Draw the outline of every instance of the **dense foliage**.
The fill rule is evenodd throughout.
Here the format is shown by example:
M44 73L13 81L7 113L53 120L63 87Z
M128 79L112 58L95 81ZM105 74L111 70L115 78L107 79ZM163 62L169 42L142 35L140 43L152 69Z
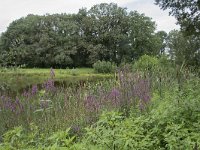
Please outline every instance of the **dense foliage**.
M171 15L175 16L179 25L181 26L181 32L179 31L172 31L170 32L166 41L168 43L167 46L169 49L170 53L169 53L172 60L174 60L175 64L182 65L194 66L199 69L200 55L200 1L198 0L184 0L180 1L166 0L155 0L156 4L160 6L163 10L169 9Z
M183 36L185 35L181 32L176 30L174 30L169 33L167 43L169 49L169 53L172 61L174 61L175 64L180 65L184 64L184 65L200 67L200 39L192 35L193 36Z
M160 6L163 10L168 9L170 10L170 14L176 17L178 22L181 26L181 29L189 35L195 35L199 37L200 33L200 21L199 23L200 15L200 1L198 0L183 0L179 1L167 0L155 0L156 4Z
M131 117L125 119L123 115L119 113L114 112L103 114L98 122L93 126L87 129L87 131L83 145L88 149L92 145L98 149L153 149L176 149L174 150L183 149L198 149L200 142L200 136L199 107L200 103L199 98L199 87L198 82L196 85L196 81L189 81L189 82L181 93L177 91L178 89L174 88L170 90L166 90L164 95L161 99L156 93L152 100L151 106L151 110L147 113L140 115L134 112L129 116Z
M128 12L125 8L118 7L117 4L111 3L109 4L103 3L98 5L94 5L90 10L80 9L77 14L57 14L40 16L31 14L21 18L12 22L7 29L7 31L2 34L0 40L0 64L5 66L16 65L16 66L23 65L30 67L81 67L92 66L92 64L99 60L110 61L119 64L124 61L129 62L138 58L144 54L155 55L159 54L161 49L163 48L163 40L159 34L156 34L155 30L156 26L154 22L148 17L135 11Z
M55 88L53 78L55 75L52 69L50 73L51 75L49 80L43 84L43 88L39 89L34 85L30 91L24 92L20 97L12 98L8 96L0 96L0 113L1 117L0 126L0 131L3 135L1 140L0 149L62 149L60 148L93 150L98 149L167 149L187 149L189 150L198 149L200 145L200 124L199 107L200 103L199 98L200 80L196 75L183 68L182 69L170 67L170 62L167 63L165 58L158 59L144 55L136 64L141 64L142 69L138 71L138 65L134 65L134 72L126 68L121 68L117 74L115 79L102 81L95 84L88 84L65 88ZM149 62L141 63L141 60L150 60L151 64L151 71L153 76L148 73ZM176 72L180 73L176 76Z
M97 61L97 62L93 64L94 71L98 73L114 73L115 72L117 67L115 66L117 65L110 63L112 62L101 61Z

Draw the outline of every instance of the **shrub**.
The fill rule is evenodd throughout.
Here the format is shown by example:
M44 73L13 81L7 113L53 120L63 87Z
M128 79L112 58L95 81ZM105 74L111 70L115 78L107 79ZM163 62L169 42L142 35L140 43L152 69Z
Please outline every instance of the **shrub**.
M70 73L73 77L74 76L80 75L79 74L77 70L73 68L73 70L72 68Z
M100 73L113 73L115 70L116 69L116 65L108 61L97 61L97 62L93 64L93 69L94 67L95 72Z
M152 71L158 67L159 63L158 59L155 57L146 55L142 55L144 56L140 57L140 59L134 63L133 68L134 70L145 71Z

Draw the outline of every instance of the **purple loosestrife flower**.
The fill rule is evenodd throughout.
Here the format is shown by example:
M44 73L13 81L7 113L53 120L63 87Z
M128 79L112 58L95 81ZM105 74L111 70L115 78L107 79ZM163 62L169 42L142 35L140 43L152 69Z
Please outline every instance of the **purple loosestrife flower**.
M10 98L8 98L5 100L4 107L4 108L9 110L11 106L11 102L12 103Z
M0 98L2 102L3 100L4 102L5 97L3 94Z
M90 95L86 97L84 103L85 108L90 112L98 112L98 111L100 108L100 104L96 99L94 96Z
M12 100L12 99L8 97L8 98L5 97L2 107L3 109L8 110L9 110L14 113L18 114L23 111L23 107L18 98L17 98L14 100Z
M16 107L12 102L9 107L10 107L10 110L14 113L16 109Z
M110 92L108 96L109 100L111 100L112 104L116 106L120 105L119 104L120 96L121 95L119 90L115 88L113 88L111 92Z
M119 97L120 95L120 93L118 89L114 88L113 88L110 94L110 97Z
M38 88L37 85L33 85L32 88L31 94L34 95L38 92Z
M30 97L31 93L30 95L29 91L24 91L22 95L27 98L31 98Z
M54 81L52 79L48 79L43 85L43 88L47 91L54 91L55 90Z
M135 85L134 90L134 95L136 96L145 103L149 102L151 98L150 93L150 85L148 80L142 80L138 81Z
M16 104L13 102L11 98L9 98L6 100L5 107L7 110L12 110L10 111L15 112L16 108Z

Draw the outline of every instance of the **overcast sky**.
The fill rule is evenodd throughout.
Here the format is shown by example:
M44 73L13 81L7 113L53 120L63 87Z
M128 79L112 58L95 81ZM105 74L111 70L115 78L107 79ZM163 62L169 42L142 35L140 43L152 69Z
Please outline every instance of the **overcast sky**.
M85 7L89 8L95 4L103 3L104 2L108 3L112 2L116 3L120 6L122 7L126 7L129 11L132 10L136 10L140 13L144 13L147 16L151 17L153 21L155 21L157 25L157 30L163 30L167 32L174 29L179 29L179 26L175 25L176 21L174 17L168 15L168 11L159 10L161 9L156 5L154 4L154 0L100 0L0 0L0 33L5 31L9 24L13 21L29 14L35 14L42 15L47 13L51 14L56 13L77 13L79 9L80 8Z

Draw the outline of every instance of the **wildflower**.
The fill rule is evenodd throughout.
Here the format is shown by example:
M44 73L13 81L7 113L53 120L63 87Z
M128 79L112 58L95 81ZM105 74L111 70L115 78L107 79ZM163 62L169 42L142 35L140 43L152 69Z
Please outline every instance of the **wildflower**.
M38 89L37 85L33 85L35 86L32 86L32 92L31 90L32 95L35 95L37 93Z
M29 91L24 91L22 95L27 98L31 97L30 96L30 95Z
M110 97L119 97L120 95L120 93L118 89L114 88L114 90L113 88L110 94Z
M108 97L109 99L109 101L110 99L113 105L118 106L119 105L120 97L120 91L118 90L119 89L113 88Z
M150 85L148 80L141 80L137 82L134 87L133 91L135 96L136 96L145 103L149 102L151 97L150 96Z
M55 90L54 81L52 79L48 79L43 85L43 86L45 89L45 91L51 91Z
M84 104L87 110L91 112L98 111L100 108L100 104L99 103L94 96L90 95L91 96L87 96L85 100L85 103Z

